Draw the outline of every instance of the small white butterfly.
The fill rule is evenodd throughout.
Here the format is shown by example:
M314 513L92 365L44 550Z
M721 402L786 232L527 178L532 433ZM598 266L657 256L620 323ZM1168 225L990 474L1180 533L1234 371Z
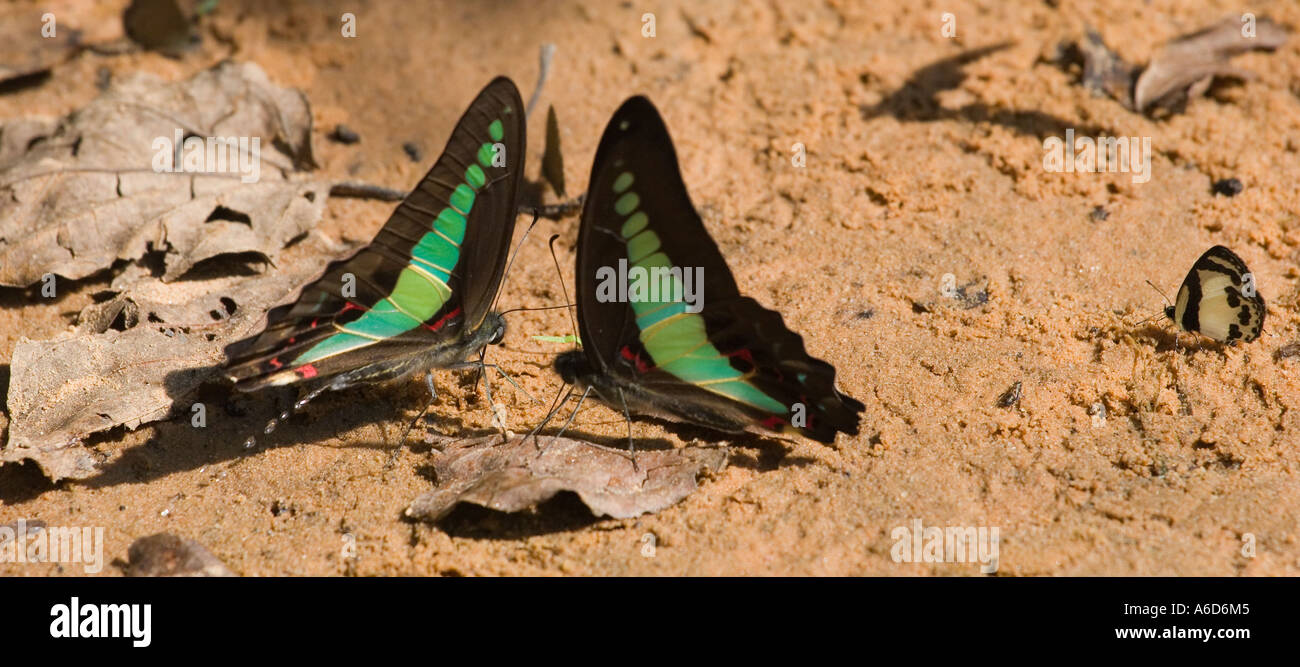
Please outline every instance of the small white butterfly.
M1225 246L1214 246L1205 252L1196 262L1188 273L1179 290L1175 304L1165 308L1165 314L1183 331L1198 332L1217 341L1234 345L1239 341L1252 342L1260 336L1266 312L1265 303L1257 288L1254 276L1239 257Z

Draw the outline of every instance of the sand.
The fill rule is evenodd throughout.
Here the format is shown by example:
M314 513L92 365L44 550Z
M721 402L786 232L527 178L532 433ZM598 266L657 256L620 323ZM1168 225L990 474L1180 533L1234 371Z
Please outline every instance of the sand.
M465 508L439 526L403 520L405 506L431 485L428 447L407 448L389 465L395 441L426 400L420 381L324 396L250 456L240 446L276 409L270 401L244 401L245 415L215 409L200 436L183 419L110 432L89 442L110 463L98 478L52 484L31 464L0 467L0 525L20 518L105 527L106 576L118 576L132 540L162 531L196 540L241 575L980 575L976 563L895 563L894 528L914 525L999 528L999 575L1293 575L1300 573L1299 358L1275 354L1300 338L1300 190L1300 38L1273 54L1248 54L1237 61L1259 78L1193 102L1184 114L1156 122L1089 93L1047 58L1090 24L1126 59L1144 63L1165 40L1226 17L1236 6L1205 2L759 2L303 2L220 1L200 51L177 62L155 54L78 55L39 87L0 96L0 117L67 113L94 97L96 70L147 71L179 80L226 57L257 62L277 84L302 87L315 109L317 157L325 174L407 189L420 178L468 100L494 75L506 73L531 93L541 42L559 48L542 100L560 113L569 190L583 191L602 126L623 98L642 92L658 104L673 135L691 196L745 293L782 312L813 353L836 365L841 389L866 403L861 434L830 447L804 440L684 438L654 422L636 421L637 438L731 447L731 464L677 506L635 520L596 519L571 496L519 517ZM1200 253L1215 243L1232 247L1252 268L1270 310L1262 339L1233 349L1173 331L1159 315L1164 302L1145 280L1172 294ZM1151 180L1138 185L1129 174L1051 173L1043 169L1043 138L1094 127L1153 140ZM570 332L563 310L511 314L506 347L488 352L531 394L549 399L561 385L549 362L563 347L529 338ZM17 339L53 337L111 278L87 278L54 304L0 289L0 390ZM578 220L541 221L504 288L503 307L564 303L545 240L557 233L561 264L571 273ZM492 416L468 380L443 372L432 425L444 433L485 430ZM369 239L393 207L381 202L331 199L320 230L332 238ZM620 414L591 405L574 422L580 436L615 442L626 429ZM545 407L498 383L514 430L537 423ZM88 28L112 32L113 4L68 3ZM2 564L3 575L82 574L79 565ZM1300 4L1260 1L1254 11L1300 27ZM529 137L530 178L536 178L544 134L537 115ZM1211 183L1233 176L1246 186L1236 198L1213 195ZM358 14L358 37L340 39L337 18L346 10ZM362 136L348 147L324 137L340 121ZM965 301L942 294L944 273L965 290ZM1007 41L1004 47L959 65L960 54ZM1000 408L998 398L1020 381L1020 404ZM957 37L940 34L943 10L957 16ZM655 12L656 37L641 36L646 11ZM806 167L790 163L795 142L807 147ZM426 155L415 164L401 150L410 140Z

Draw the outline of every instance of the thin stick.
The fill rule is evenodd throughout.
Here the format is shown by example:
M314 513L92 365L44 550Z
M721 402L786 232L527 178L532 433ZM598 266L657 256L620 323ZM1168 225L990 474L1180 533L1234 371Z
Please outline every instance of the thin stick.
M555 43L545 43L540 47L539 56L539 72L537 82L533 93L526 106L526 118L530 116L538 101L549 73L551 62L554 56L556 49Z

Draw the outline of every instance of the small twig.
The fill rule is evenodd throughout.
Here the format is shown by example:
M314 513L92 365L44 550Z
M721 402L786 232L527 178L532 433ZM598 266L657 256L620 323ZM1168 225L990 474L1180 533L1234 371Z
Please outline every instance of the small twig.
M330 196L372 199L383 201L401 201L407 196L406 192L370 184L354 182L337 182L330 185Z
M537 82L533 93L526 106L526 118L530 116L538 101L549 73L552 60L557 47L552 43L546 43L541 46L539 54L539 72Z
M586 192L577 197L568 201L534 207L526 205L520 205L518 209L520 213L525 213L530 214L535 211L539 217L541 217L553 220L558 220L580 210L585 202Z

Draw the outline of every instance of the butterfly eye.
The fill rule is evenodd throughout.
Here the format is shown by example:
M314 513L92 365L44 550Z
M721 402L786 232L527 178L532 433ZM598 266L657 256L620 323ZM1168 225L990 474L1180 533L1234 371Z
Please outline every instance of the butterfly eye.
M502 343L505 333L505 324L503 320L493 332L491 337L489 340L489 344L498 345Z

